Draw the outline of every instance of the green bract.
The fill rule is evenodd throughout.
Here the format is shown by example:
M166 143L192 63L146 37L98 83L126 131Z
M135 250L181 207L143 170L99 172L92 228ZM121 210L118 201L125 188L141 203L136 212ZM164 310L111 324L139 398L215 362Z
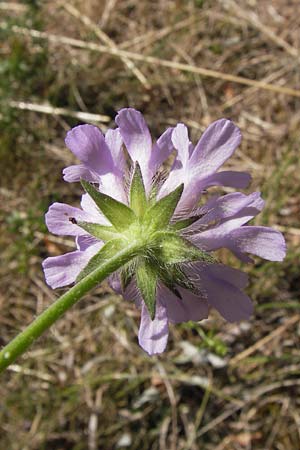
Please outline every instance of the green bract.
M121 252L130 244L138 244L139 251L135 259L122 268L120 274L121 286L124 291L131 281L135 277L136 284L147 307L152 321L155 316L156 293L158 281L162 281L177 297L182 298L177 288L179 286L197 293L196 289L181 268L179 264L195 261L215 262L211 255L200 250L180 235L180 231L194 222L197 218L174 222L173 216L183 191L183 184L167 195L155 202L148 199L146 193L139 165L136 163L132 178L129 196L129 206L122 203L105 194L99 192L92 185L85 181L81 181L85 190L92 198L102 213L110 222L112 226L106 226L85 222L76 222L77 225L96 238L104 242L103 246L78 276L77 281L79 281L91 272L101 263L108 258Z

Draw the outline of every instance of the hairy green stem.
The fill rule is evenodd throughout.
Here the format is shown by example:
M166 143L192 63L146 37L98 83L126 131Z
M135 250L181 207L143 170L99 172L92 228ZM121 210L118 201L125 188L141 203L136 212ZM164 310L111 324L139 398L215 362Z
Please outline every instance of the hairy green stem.
M140 243L136 242L124 249L118 252L108 259L104 260L102 264L59 298L47 309L43 312L22 332L18 335L8 344L4 347L0 353L0 373L6 369L10 364L14 362L17 357L23 354L36 339L40 336L74 304L79 300L90 290L137 255L143 247Z

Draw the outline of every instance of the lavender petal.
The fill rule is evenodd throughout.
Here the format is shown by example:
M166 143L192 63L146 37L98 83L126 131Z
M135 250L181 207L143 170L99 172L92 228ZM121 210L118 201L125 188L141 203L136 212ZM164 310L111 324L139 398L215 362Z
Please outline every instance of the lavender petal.
M198 170L197 169L198 174L209 174L214 172L233 154L235 150L240 144L242 136L240 130L229 120L223 118L212 123L205 131L198 142L192 154L190 162L191 166L197 166Z
M53 203L46 214L45 218L47 227L48 227L49 231L57 235L62 235L77 236L83 234L87 233L74 223L76 222L71 220L74 219L77 221L93 221L91 214L78 208L73 207L66 204L60 203Z
M233 284L226 280L227 275L226 271L222 277L221 274L222 268L218 268L218 273L215 273L213 269L209 266L206 266L201 272L201 282L202 288L206 291L208 303L216 309L227 321L232 322L249 319L253 311L253 305L249 297Z
M62 287L70 284L74 282L79 274L87 264L90 259L98 252L103 244L99 243L90 247L85 251L76 251L54 257L50 257L43 261L43 268L47 284L52 288Z
M79 179L83 179L89 182L93 182L95 183L99 181L99 177L91 170L84 165L82 164L77 164L79 165L75 165L69 166L63 169L63 177L64 181L69 182L77 182L81 180Z
M230 238L233 244L234 248L243 253L251 253L271 261L281 261L284 259L286 252L286 246L284 238L280 232L267 227L257 226L244 226L232 231L230 234Z
M182 297L181 300L165 287L164 286L160 288L159 295L161 299L161 303L163 303L167 310L167 315L170 322L174 323L178 323L190 321L199 321L204 319L208 317L208 311L209 313L208 305L206 299L195 295L189 291L185 289L177 287Z
M113 170L113 160L109 149L101 132L96 126L90 125L79 125L68 132L65 142L67 146L86 167L92 171L100 175L104 174Z
M144 302L142 302L141 320L138 337L140 346L150 355L162 353L165 349L167 344L168 338L168 322L167 311L165 307L157 300L156 307L156 312L154 320L152 321L149 314L146 306Z

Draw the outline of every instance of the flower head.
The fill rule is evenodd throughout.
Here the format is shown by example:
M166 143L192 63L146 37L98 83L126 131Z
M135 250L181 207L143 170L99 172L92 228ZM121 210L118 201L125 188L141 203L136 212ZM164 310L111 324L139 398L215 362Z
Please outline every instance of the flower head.
M272 261L281 261L285 255L285 243L282 234L270 228L245 225L262 210L264 203L258 192L247 195L237 192L221 196L214 196L203 204L202 191L213 185L245 188L251 179L247 173L230 171L216 172L233 153L241 141L241 132L231 121L224 119L218 120L209 126L195 147L189 140L187 128L183 124L167 129L153 145L149 130L141 113L131 108L120 110L116 118L117 129L108 131L104 137L99 129L91 125L80 125L67 133L66 144L79 160L80 164L68 167L63 172L65 181L81 181L86 193L82 196L81 209L58 203L53 204L45 217L49 231L59 235L70 235L76 238L77 251L60 256L47 258L43 264L47 283L53 288L65 286L83 278L105 259L134 242L140 243L141 251L136 254L135 258L110 277L110 285L127 299L134 300L141 311L141 322L139 332L139 344L150 354L161 353L167 345L169 323L176 323L207 318L210 307L215 308L227 321L237 321L249 318L252 313L252 302L243 290L247 284L247 274L219 263L211 252L226 247L238 258L246 262L252 262L248 252ZM164 162L174 150L176 154L175 160L166 178L158 183L158 175ZM129 158L124 152L125 145Z

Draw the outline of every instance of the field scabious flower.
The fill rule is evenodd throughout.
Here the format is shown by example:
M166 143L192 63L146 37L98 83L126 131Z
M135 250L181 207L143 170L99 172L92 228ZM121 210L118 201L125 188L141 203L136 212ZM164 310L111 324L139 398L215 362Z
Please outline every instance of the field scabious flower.
M249 221L261 211L264 205L259 192L248 195L237 192L211 198L204 204L202 200L203 191L212 186L246 187L250 180L249 174L243 172L225 171L217 172L222 165L233 153L241 141L241 132L230 120L222 119L215 122L208 127L195 147L190 142L187 129L182 123L168 130L153 144L149 130L141 113L131 108L120 110L116 118L117 129L109 130L104 137L97 127L90 125L80 125L67 133L66 144L79 160L80 164L68 167L63 171L65 182L81 181L86 193L82 196L81 209L60 203L53 203L45 217L49 231L59 235L75 236L77 250L60 256L47 258L43 264L46 280L52 288L66 286L81 279L105 259L134 241L141 242L141 251L136 254L135 258L110 277L110 285L126 299L134 300L141 311L141 320L139 332L139 343L150 355L163 352L167 344L169 324L190 321L198 321L208 317L209 310L212 306L227 320L231 322L250 318L253 309L251 299L243 292L247 282L247 274L219 263L212 252L221 248L228 248L236 257L245 262L251 262L250 253L272 261L281 261L285 255L285 242L281 233L267 227L246 225ZM176 155L167 177L159 176L163 164L173 151Z

